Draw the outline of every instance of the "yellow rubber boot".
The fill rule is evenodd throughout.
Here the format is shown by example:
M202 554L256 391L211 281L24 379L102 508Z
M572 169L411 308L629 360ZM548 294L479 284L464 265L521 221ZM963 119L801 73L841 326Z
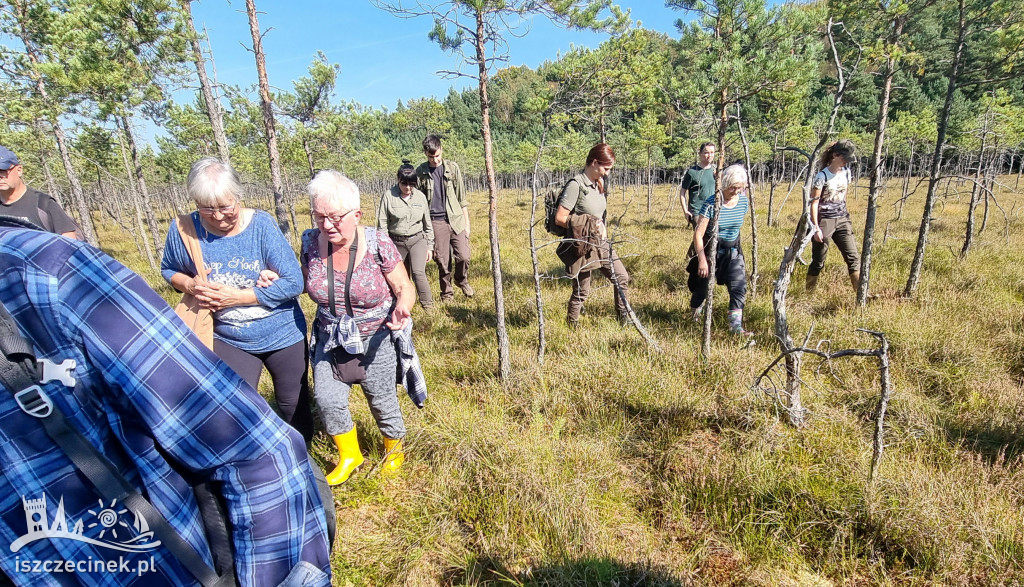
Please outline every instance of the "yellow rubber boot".
M400 468L404 461L404 455L402 443L402 439L391 439L383 436L384 447L387 455L381 468L386 472L395 472Z
M339 462L336 468L327 475L326 479L329 485L334 486L339 485L347 481L354 470L365 461L359 448L355 425L350 431L333 437L339 453Z

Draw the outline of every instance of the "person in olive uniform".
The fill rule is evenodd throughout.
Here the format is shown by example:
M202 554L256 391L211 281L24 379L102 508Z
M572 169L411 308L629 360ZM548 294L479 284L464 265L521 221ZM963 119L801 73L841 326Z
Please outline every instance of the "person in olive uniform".
M616 311L620 321L625 320L627 315L625 300L628 288L629 275L617 254L610 258L605 224L607 205L604 177L609 173L615 163L615 155L610 146L604 143L598 143L588 153L585 169L566 183L559 197L555 220L556 225L568 228L571 223L570 215L590 215L596 218L600 258L599 271L612 281L612 267L620 290L615 296ZM585 265L572 277L573 289L567 308L567 323L574 327L578 322L582 307L590 292L592 271Z
M712 162L716 151L714 144L710 142L705 142L700 146L697 163L685 172L681 185L679 195L680 202L689 225L695 228L698 221L698 214L707 200L714 196L716 187L715 170Z
M435 135L428 135L423 142L423 149L428 161L419 165L416 171L419 182L419 189L425 194L430 206L430 215L435 238L433 256L439 270L440 294L442 303L454 298L453 280L466 296L472 298L475 293L468 280L470 255L469 243L470 225L467 199L461 170L455 162L444 158L440 138ZM451 260L454 255L454 268Z
M386 194L381 198L377 211L377 224L379 229L387 232L396 246L416 288L421 306L429 311L434 305L430 286L426 274L426 266L434 249L434 233L429 210L429 203L425 194L416 188L418 181L415 169L408 160L404 160L397 173L398 183Z

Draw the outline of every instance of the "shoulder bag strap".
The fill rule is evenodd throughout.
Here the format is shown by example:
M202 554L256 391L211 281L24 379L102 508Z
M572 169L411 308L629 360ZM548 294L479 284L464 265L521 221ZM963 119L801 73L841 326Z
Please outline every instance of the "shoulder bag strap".
M345 284L345 301L347 314L351 317L354 315L351 304L350 295L350 286L355 264L355 258L357 254L359 237L359 230L357 226L353 241L349 248L349 254L348 265ZM334 275L333 258L333 244L328 240L328 256L326 260L328 279L328 298L331 314L336 316L335 301Z
M177 217L177 223L178 231L188 253L196 268L198 278L203 281L207 280L208 274L205 265L200 244L191 214L186 214Z

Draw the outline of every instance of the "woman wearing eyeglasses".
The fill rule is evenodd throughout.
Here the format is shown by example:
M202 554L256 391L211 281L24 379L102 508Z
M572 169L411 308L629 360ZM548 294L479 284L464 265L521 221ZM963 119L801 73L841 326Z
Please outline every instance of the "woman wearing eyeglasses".
M742 322L746 291L746 273L744 257L740 242L740 231L749 207L749 201L746 195L748 187L748 175L743 166L736 164L723 169L719 183L721 187L722 199L718 220L718 239L715 274L715 283L725 285L730 295L728 320L730 333L746 337L752 336L751 332L744 330ZM710 235L705 238L710 221L714 216L717 194L705 202L698 215L691 251L691 259L687 267L689 274L687 285L691 293L690 309L695 320L699 320L708 291L709 263L704 249L710 245Z
M388 233L400 253L402 261L416 286L421 306L428 310L433 308L432 294L426 274L426 266L430 259L434 243L434 235L427 198L417 187L418 179L415 169L408 160L403 160L403 164L399 168L397 174L398 183L386 194L381 198L377 210L377 225L380 230Z
M229 165L211 157L199 160L192 166L187 179L187 192L194 201L198 211L174 220L169 230L161 264L162 276L178 291L194 295L199 304L213 312L214 326L213 351L251 386L256 389L265 366L272 378L276 400L283 419L299 431L308 443L312 439L313 429L307 371L306 322L296 299L303 289L301 270L293 251L270 213L242 206L240 199L242 187L237 174ZM176 226L182 220L192 223L208 274L205 280L198 276L195 265Z
M415 293L397 248L385 231L359 225L362 217L358 187L351 180L334 170L323 170L308 185L315 228L303 232L300 258L308 296L318 305L313 330L313 367L315 396L327 433L332 436L339 452L338 466L327 475L328 484L343 484L364 460L358 442L356 430L348 405L351 385L360 384L383 439L385 454L382 467L387 472L397 470L404 460L402 441L406 432L396 390L399 359L391 331L406 331L410 323L410 310L415 300Z

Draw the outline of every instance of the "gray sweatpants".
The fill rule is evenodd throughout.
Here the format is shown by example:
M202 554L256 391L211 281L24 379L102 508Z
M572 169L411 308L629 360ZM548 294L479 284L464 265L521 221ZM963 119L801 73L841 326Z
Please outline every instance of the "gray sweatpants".
M382 435L391 439L402 439L406 433L396 388L397 356L389 329L385 327L370 338L366 354L370 359L366 372L366 379L360 385L366 397L372 414ZM323 336L316 336L313 353L314 396L323 419L326 432L332 436L349 432L354 425L349 408L350 385L337 380L334 376L329 358L324 352Z

